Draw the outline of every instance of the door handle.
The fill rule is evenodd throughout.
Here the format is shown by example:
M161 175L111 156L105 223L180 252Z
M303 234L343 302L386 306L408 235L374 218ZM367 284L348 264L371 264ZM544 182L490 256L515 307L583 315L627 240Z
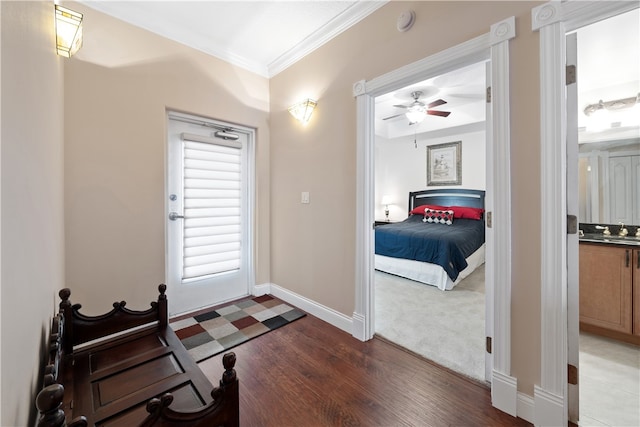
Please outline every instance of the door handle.
M182 218L184 218L184 215L181 215L176 212L170 212L168 216L169 220L174 221L177 219Z

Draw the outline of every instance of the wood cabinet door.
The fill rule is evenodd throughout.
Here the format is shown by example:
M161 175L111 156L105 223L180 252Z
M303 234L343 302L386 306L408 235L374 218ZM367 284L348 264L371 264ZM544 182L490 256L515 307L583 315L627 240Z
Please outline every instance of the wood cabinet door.
M580 322L625 333L632 333L633 322L632 315L632 258L633 253L631 249L616 247L612 245L604 245L581 243L579 247L580 285Z

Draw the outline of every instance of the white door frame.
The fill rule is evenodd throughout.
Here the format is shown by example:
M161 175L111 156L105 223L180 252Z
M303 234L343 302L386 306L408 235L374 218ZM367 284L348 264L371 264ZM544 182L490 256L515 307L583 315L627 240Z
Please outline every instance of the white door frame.
M255 287L254 239L255 207L255 129L210 118L183 113L167 109L166 117L168 130L170 120L182 121L188 123L211 126L218 126L207 128L213 132L220 127L246 138L246 157L243 174L243 190L245 199L241 212L243 226L242 251L242 259L239 280L247 285L238 291L243 296L251 294L251 290ZM170 248L170 241L176 241L176 224L168 220L169 213L176 210L182 213L183 209L182 205L169 199L172 177L169 173L171 169L169 163L176 154L169 153L171 141L167 140L165 144L165 169L165 283L167 283L167 296L170 302L169 309L169 316L174 317L217 304L224 303L237 298L237 296L226 296L208 300L200 300L196 306L191 306L184 311L187 301L185 295L177 295L173 285L175 281L176 260L172 259L176 256L176 251ZM195 288L193 293L189 294L189 298L197 298L199 290ZM196 282L194 286L202 286ZM225 273L219 275L222 279Z
M494 286L492 315L486 319L493 327L493 341L492 402L495 407L515 416L517 404L517 380L510 376L511 335L511 238L510 147L509 102L509 40L515 37L515 18L511 17L491 26L490 32L371 80L355 82L352 92L357 101L357 191L356 214L356 306L353 315L353 336L363 341L371 339L375 333L373 272L374 174L374 103L375 97L407 85L448 72L467 65L490 59L492 88L491 119L487 121L487 196L486 201L487 211L492 213L493 226L487 229L487 259L491 262L486 267L486 277Z
M566 232L567 228L566 131L565 65L566 57L565 35L569 31L638 8L640 4L636 1L613 2L552 1L532 9L532 30L540 32L540 53L541 181L540 222L545 225L541 229L541 373L540 384L534 386L534 425L568 425L568 388L567 383L568 333L577 334L579 331L568 331L567 256ZM555 209L544 209L554 205Z

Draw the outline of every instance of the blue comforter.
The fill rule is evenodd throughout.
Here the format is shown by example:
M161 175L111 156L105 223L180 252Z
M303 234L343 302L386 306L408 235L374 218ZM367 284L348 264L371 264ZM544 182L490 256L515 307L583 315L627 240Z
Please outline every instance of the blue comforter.
M401 222L375 227L375 253L379 255L427 262L439 265L446 271L451 280L455 281L461 271L467 267L466 258L482 246L485 241L484 221L465 219L455 219L450 226L433 223L424 223L421 215L413 215Z

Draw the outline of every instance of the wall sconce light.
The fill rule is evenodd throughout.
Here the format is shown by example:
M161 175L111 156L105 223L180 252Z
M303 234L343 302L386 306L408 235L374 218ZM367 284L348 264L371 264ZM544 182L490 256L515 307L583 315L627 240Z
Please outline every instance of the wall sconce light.
M56 42L57 54L66 57L70 57L78 51L82 45L82 22L83 16L82 14L55 4Z
M291 106L288 110L291 114L294 117L304 125L307 124L314 110L317 105L317 101L309 98L301 102Z

